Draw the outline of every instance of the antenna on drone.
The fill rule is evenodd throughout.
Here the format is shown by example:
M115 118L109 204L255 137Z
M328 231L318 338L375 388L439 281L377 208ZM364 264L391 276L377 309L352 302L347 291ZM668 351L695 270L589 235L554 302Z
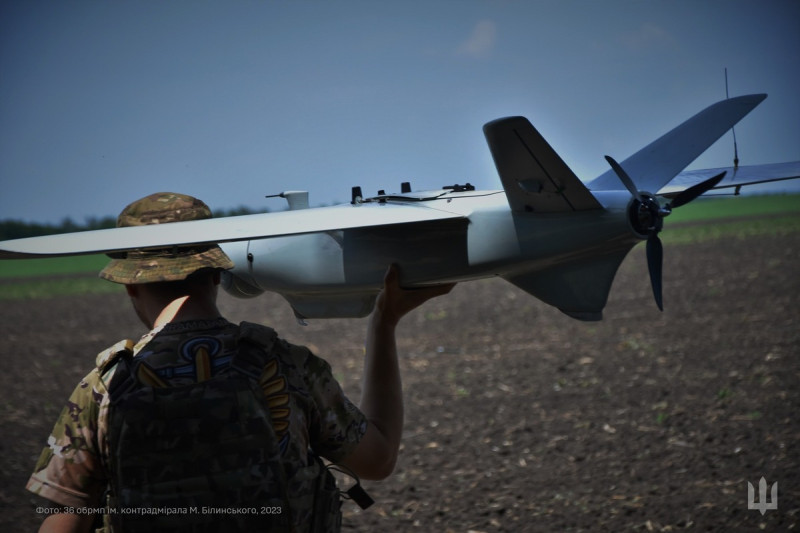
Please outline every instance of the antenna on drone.
M732 127L733 138L734 142L734 173L738 168L739 160L738 155L738 151L735 131L735 127ZM728 84L727 67L723 70L725 70L725 79L726 99L729 99L728 88Z

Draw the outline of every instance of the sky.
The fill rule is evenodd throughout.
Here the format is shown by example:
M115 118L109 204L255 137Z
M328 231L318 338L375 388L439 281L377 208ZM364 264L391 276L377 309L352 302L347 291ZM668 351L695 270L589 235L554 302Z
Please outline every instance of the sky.
M184 1L19 0L0 2L0 219L56 223L67 217L80 224L91 217L115 216L128 203L154 192L171 191L194 195L215 208L284 209L285 201L264 196L288 190L309 190L312 206L349 202L352 186L361 186L366 196L399 190L403 180L419 191L467 181L479 188L501 188L481 127L490 120L509 115L525 115L582 180L589 181L606 170L605 153L622 160L710 104L725 98L725 68L731 96L764 92L770 96L735 128L741 165L800 160L800 3L795 0L654 0L558 1L456 0L385 2L340 0ZM729 167L733 158L733 141L729 133L688 168Z

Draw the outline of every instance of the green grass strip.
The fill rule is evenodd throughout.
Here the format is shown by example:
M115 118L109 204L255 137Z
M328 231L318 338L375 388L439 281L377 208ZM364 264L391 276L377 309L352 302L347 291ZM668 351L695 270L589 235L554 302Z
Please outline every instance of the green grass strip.
M85 273L97 273L108 264L109 258L101 253L93 255L86 255L65 257L0 260L0 278L18 278Z
M723 219L716 222L702 223L679 226L667 226L673 220L667 220L666 227L659 236L665 244L693 244L706 242L724 238L740 240L757 236L780 236L800 231L800 214L782 216L769 216L727 220Z
M678 223L725 218L732 218L794 213L800 213L800 195L796 194L787 195L730 196L720 197L701 197L690 203L675 209L665 221L665 225Z

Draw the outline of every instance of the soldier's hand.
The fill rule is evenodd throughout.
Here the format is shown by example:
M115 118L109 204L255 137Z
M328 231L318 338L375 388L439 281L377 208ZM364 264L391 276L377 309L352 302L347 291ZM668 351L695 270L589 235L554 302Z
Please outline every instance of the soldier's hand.
M402 317L412 310L420 306L429 299L449 293L456 283L437 285L426 287L407 289L402 288L399 284L399 271L397 265L393 264L387 270L384 279L384 286L376 301L375 308L381 315L381 319L387 323L396 325Z

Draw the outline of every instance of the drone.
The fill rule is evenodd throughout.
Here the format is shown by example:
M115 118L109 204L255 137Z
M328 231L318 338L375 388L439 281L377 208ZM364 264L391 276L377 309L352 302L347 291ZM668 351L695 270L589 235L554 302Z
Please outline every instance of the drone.
M360 187L353 187L351 203L312 209L306 191L286 191L280 194L290 205L286 211L147 226L126 227L12 240L0 242L0 259L90 254L219 244L236 266L223 274L221 286L235 297L250 298L271 290L286 298L298 319L362 317L371 312L388 264L398 265L403 286L410 288L499 277L574 318L587 321L600 320L618 267L634 245L645 240L650 283L657 307L663 309L662 283L663 247L659 235L670 213L709 191L743 186L800 177L800 162L685 171L686 167L766 98L765 93L728 98L708 107L621 162L607 155L608 171L590 181L583 183L525 117L500 118L484 125L483 130L503 187L499 190L478 190L467 182L430 190L413 190L409 182L401 183L399 192L378 191L377 196L364 196Z

